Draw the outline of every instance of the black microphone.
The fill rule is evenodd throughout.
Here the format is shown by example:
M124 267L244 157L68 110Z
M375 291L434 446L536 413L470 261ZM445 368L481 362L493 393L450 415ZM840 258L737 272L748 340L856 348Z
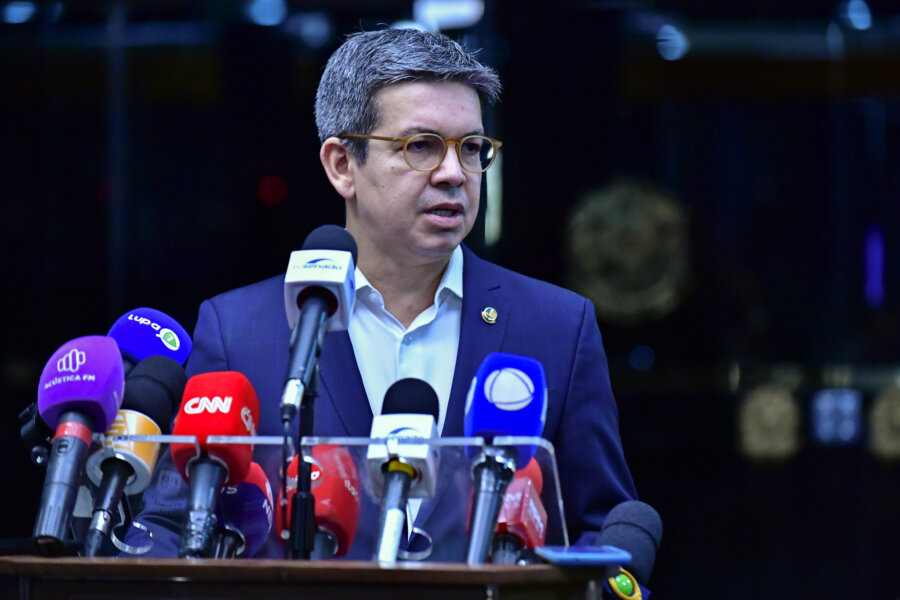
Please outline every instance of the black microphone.
M655 558L661 542L663 529L661 519L657 511L648 504L638 501L625 501L617 505L609 512L601 530L595 539L593 545L610 545L626 551L632 555L632 559L628 566L629 571L640 584L645 585L649 579L655 562ZM618 583L611 577L608 584L613 587Z
M99 489L89 529L85 539L85 552L87 556L98 556L105 541L109 539L115 509L122 497L123 492L132 495L141 493L149 484L161 445L157 442L108 442L104 449L89 456L86 467L86 474ZM158 435L169 432L171 418L181 400L187 378L183 366L167 356L148 356L138 363L126 378L123 404L106 435Z
M374 558L380 562L390 564L396 561L406 518L405 508L409 497L429 497L434 495L438 456L436 450L426 444L401 443L391 444L394 438L437 438L436 424L439 408L438 398L431 386L422 380L409 378L396 381L386 391L381 415L374 417L370 438L386 438L386 444L373 444L368 447L367 459L372 489L381 494L377 534L378 544Z
M355 268L357 253L356 240L344 229L335 225L324 225L312 231L306 239L301 250L292 252L286 273L284 286L286 314L291 328L290 357L281 400L281 421L290 422L299 410L303 398L310 387L326 332L346 330L354 299L355 289Z

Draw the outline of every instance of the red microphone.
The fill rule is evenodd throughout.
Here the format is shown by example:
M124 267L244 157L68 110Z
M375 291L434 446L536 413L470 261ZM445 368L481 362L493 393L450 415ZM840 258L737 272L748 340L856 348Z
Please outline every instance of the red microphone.
M179 544L179 557L212 557L216 519L215 514L216 502L224 485L236 485L244 480L249 470L253 452L252 444L207 443L208 436L255 436L259 413L259 402L255 391L247 378L239 372L224 371L196 375L187 381L180 408L171 434L197 437L197 447L189 443L172 443L170 449L173 461L179 472L190 484L188 509Z
M311 454L312 472L312 491L315 498L315 517L317 528L311 559L325 559L345 556L355 539L360 513L360 502L359 479L354 461L348 450L341 446L321 445L313 447ZM287 522L291 523L291 500L296 490L299 457L295 456L287 469ZM276 513L277 531L282 529L280 509Z
M543 482L542 471L533 457L526 467L518 471L508 487L504 497L492 543L492 562L496 564L516 564L523 549L532 549L545 544L548 515L540 498Z

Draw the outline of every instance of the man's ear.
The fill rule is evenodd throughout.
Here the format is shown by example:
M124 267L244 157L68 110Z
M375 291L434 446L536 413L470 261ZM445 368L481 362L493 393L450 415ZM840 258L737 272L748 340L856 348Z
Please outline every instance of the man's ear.
M329 137L322 145L320 149L320 159L329 180L337 192L347 201L355 196L355 183L350 165L351 157L338 137Z

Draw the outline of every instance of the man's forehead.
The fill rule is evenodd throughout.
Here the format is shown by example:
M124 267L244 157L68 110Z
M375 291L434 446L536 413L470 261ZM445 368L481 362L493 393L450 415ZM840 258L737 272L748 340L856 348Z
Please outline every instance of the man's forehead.
M377 121L376 126L382 124L385 118L404 121L407 126L415 128L417 125L409 121L415 120L415 115L428 114L428 110L437 104L442 104L441 112L427 115L434 118L447 117L443 103L455 94L449 96L439 93L448 90L452 92L463 91L462 111L465 112L467 103L472 109L469 114L474 123L477 119L477 127L481 127L481 99L474 87L454 81L425 81L419 80L394 83L380 88L375 92L374 99ZM420 124L418 126L428 130L427 126ZM431 92L439 92L432 96Z
M376 89L372 97L379 108L383 102L385 97L400 99L421 92L422 89L429 89L438 90L448 88L452 88L465 89L471 91L478 100L479 110L481 106L481 98L477 91L474 87L464 83L451 80L407 80L382 86Z

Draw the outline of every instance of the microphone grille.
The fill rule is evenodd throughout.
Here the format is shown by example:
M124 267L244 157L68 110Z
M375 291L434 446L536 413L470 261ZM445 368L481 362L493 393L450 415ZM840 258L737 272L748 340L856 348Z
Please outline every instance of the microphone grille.
M329 224L323 225L313 230L306 238L302 246L301 250L332 250L345 251L351 253L354 265L357 264L357 245L351 234L343 228L336 225Z
M634 500L622 502L611 509L603 525L603 530L618 524L625 524L642 529L650 538L657 551L661 542L663 530L661 518L657 511L651 505Z
M414 378L405 378L394 382L386 391L382 408L382 414L431 414L437 423L439 408L439 403L436 393L430 385L424 381Z
M597 538L597 544L608 544L625 550L633 554L629 569L639 582L646 584L651 574L662 537L662 521L657 511L647 504L639 501L626 501L615 506L609 513Z
M168 433L173 415L180 405L187 379L184 368L173 359L160 355L155 355L146 358L137 364L125 380L125 392L121 408L135 410L148 416L158 425L164 433Z

